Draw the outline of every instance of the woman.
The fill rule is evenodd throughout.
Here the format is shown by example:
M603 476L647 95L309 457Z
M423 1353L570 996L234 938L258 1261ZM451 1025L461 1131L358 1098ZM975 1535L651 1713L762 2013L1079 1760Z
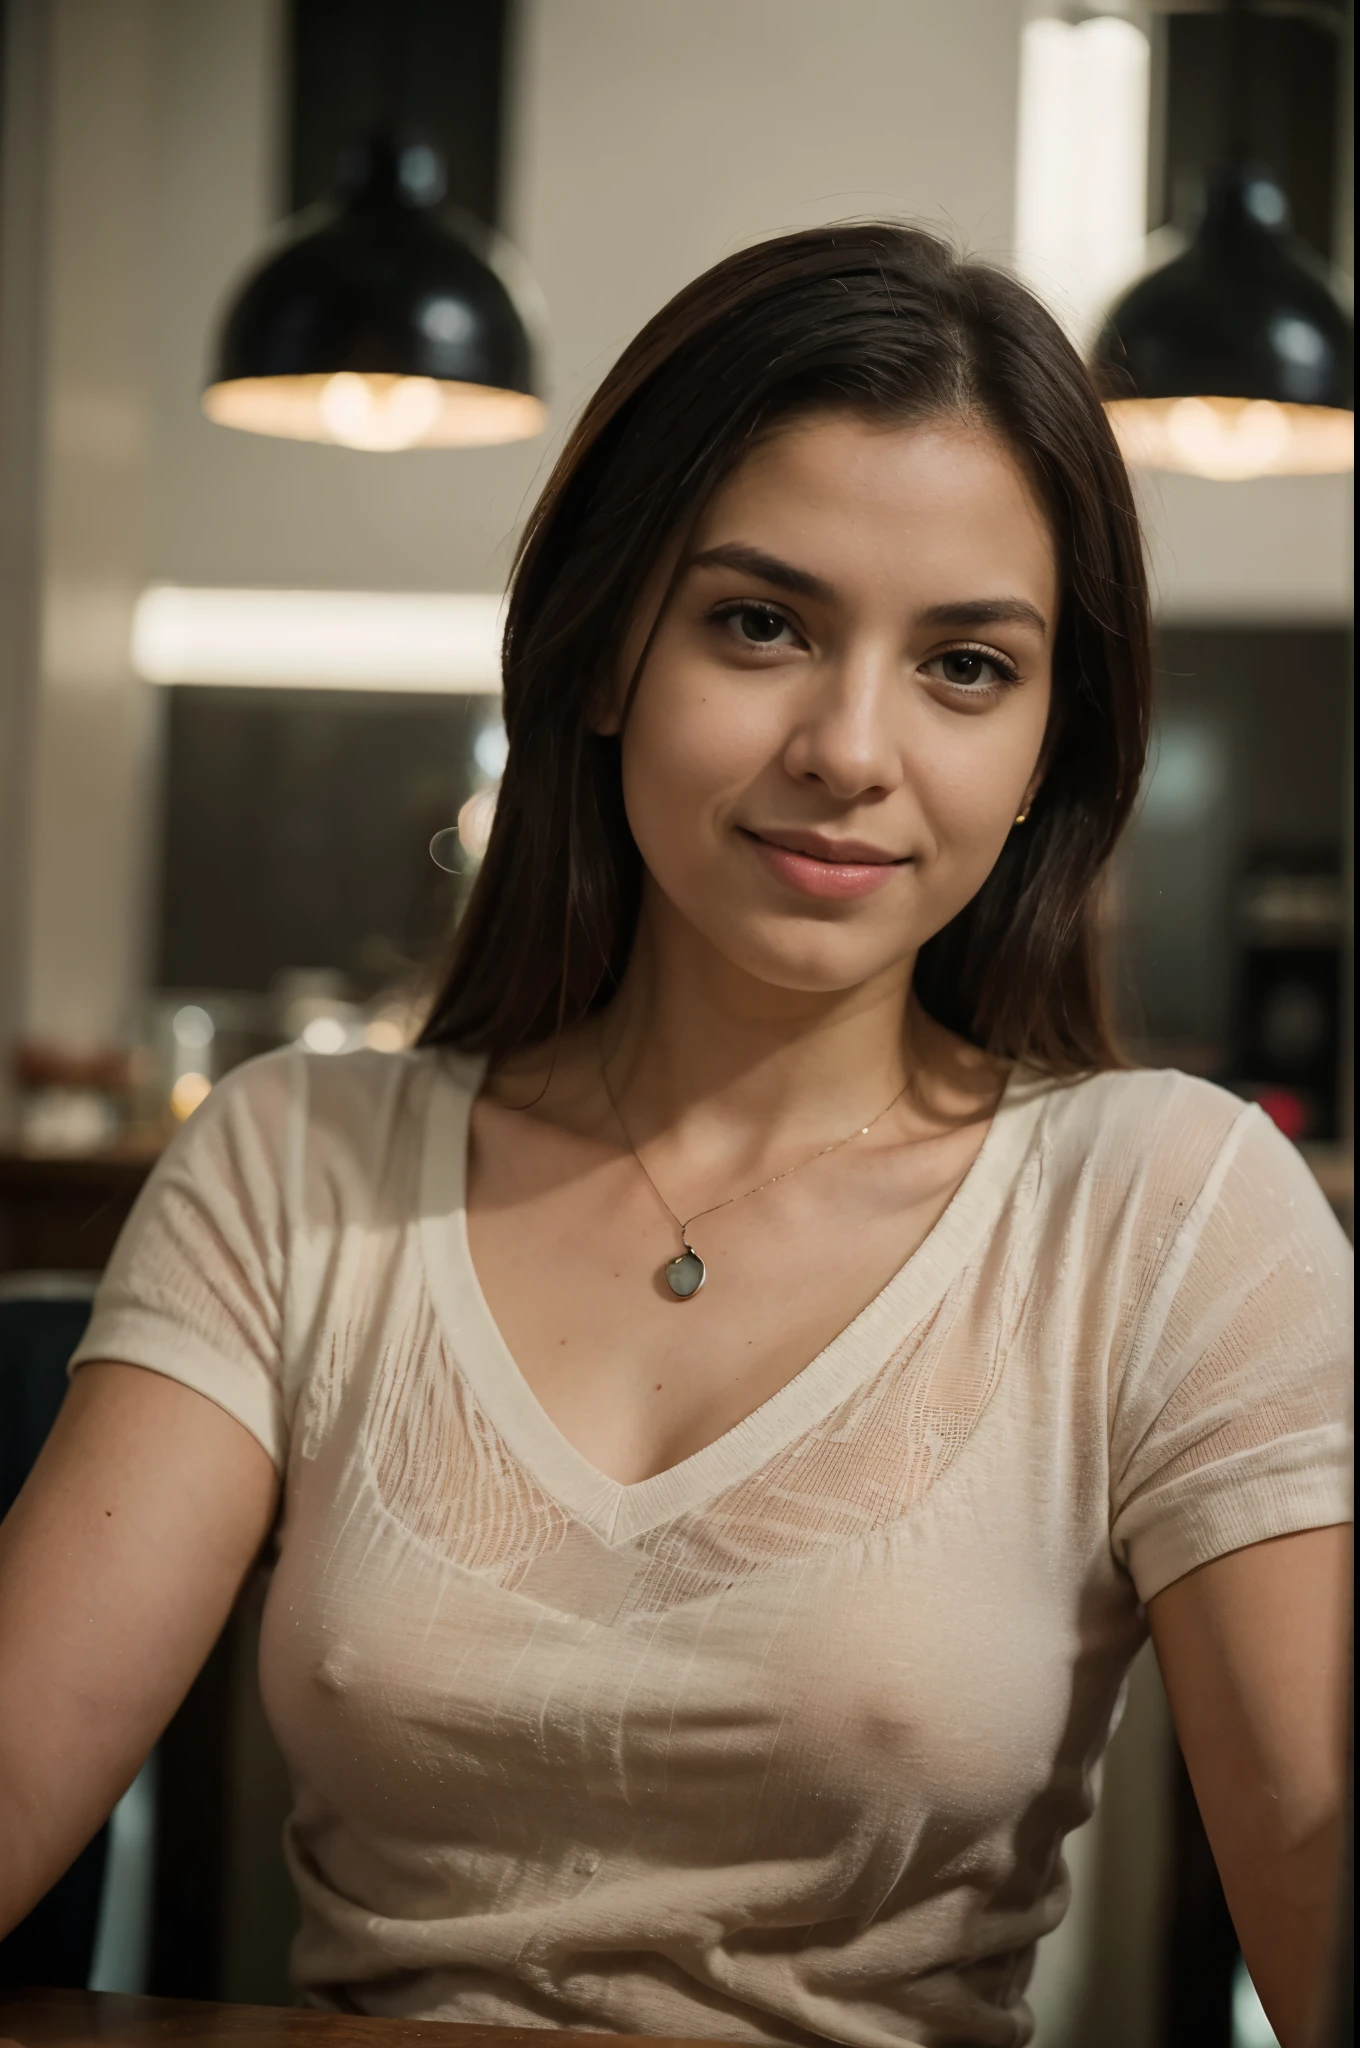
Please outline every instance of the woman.
M530 523L516 571L504 653L509 760L489 850L420 1046L404 1057L271 1055L220 1086L157 1170L107 1276L61 1422L5 1537L3 1765L10 1919L43 1890L111 1806L184 1691L270 1529L278 1546L260 1653L264 1701L296 1781L286 1848L304 1907L295 1973L309 2001L342 2009L755 2041L1016 2044L1030 2037L1023 1993L1036 1941L1063 1913L1062 1836L1087 1816L1125 1670L1150 1627L1248 1960L1285 2048L1304 2043L1326 1950L1340 1799L1345 1552L1343 1239L1303 1166L1258 1111L1201 1082L1121 1068L1100 999L1095 891L1140 782L1148 717L1147 604L1130 489L1096 396L1059 330L1019 285L912 230L872 225L789 236L726 260L655 317L589 404Z

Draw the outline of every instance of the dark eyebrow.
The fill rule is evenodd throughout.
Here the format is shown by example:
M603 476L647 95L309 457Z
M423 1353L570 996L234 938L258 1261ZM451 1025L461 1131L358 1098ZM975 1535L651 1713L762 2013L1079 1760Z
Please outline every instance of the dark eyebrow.
M691 557L686 567L728 567L794 594L828 602L835 600L835 588L825 580L754 547L736 542L715 547ZM1041 635L1047 635L1047 621L1036 607L1022 598L1005 597L994 599L965 600L928 607L917 616L918 625L964 630L1008 623L1030 626Z
M749 575L791 594L810 597L822 601L831 601L835 594L831 585L822 579L753 547L738 542L712 548L690 558L687 567L728 567Z
M930 606L917 615L917 624L963 630L1007 623L1032 626L1041 636L1048 633L1047 621L1034 605L1020 598L1007 597L987 600L969 600Z

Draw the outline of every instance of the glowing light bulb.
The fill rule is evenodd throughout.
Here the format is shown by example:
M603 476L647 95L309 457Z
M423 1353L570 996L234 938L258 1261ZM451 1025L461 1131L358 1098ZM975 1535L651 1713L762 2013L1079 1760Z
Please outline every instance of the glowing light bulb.
M1265 474L1274 469L1289 443L1290 429L1280 406L1267 400L1253 401L1231 411L1198 398L1185 398L1173 404L1166 418L1166 431L1172 446L1186 468L1199 475L1227 480Z
M402 1052L407 1043L407 1035L395 1018L379 1017L369 1021L364 1029L364 1044L368 1049L386 1053Z
M231 379L209 386L202 399L204 413L217 424L234 429L382 452L419 446L424 448L489 445L539 434L548 421L544 402L527 393L456 381L348 371Z
M200 1050L209 1045L215 1037L215 1024L209 1013L199 1005L190 1004L181 1007L175 1014L172 1021L172 1031L177 1042L186 1049Z
M345 1049L348 1037L346 1026L339 1017L323 1015L315 1017L307 1023L300 1034L302 1044L313 1053L329 1055L338 1054Z
M460 845L471 858L481 860L487 849L495 816L497 792L493 790L484 790L476 793L465 802L458 813L457 831Z
M1115 400L1106 408L1126 459L1133 466L1182 472L1214 480L1237 481L1266 475L1339 473L1354 467L1354 414L1336 408L1217 397L1186 397L1162 400Z
M322 421L335 442L358 449L391 451L414 446L424 438L439 419L443 403L437 383L429 378L339 372L327 379L320 393L318 406Z
M478 733L473 746L474 759L479 769L493 780L498 780L503 773L508 759L508 739L503 724L498 720L483 726Z
M187 1071L177 1078L170 1092L169 1105L172 1113L178 1121L184 1121L198 1108L211 1091L212 1084L206 1075L195 1071Z

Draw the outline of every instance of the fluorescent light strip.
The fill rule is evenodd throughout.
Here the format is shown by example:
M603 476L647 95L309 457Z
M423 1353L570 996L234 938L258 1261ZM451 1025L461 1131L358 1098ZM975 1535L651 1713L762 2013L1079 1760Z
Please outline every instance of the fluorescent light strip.
M131 652L136 673L152 683L498 694L504 599L493 593L457 594L197 588L158 584L144 591L135 608Z
M1110 300L1142 269L1144 258L1151 46L1141 28L1115 10L1114 0L1093 0L1088 18L1077 22L1061 19L1061 6L1047 16L1040 0L1022 32L1017 154L1016 253L1022 274L1083 345L1091 339Z

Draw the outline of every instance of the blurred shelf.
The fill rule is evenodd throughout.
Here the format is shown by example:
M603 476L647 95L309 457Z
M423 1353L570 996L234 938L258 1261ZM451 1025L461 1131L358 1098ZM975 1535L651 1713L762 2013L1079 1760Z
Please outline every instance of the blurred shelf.
M23 1271L98 1272L105 1265L122 1226L157 1156L154 1150L144 1149L71 1157L40 1156L10 1151L0 1152L0 1273Z

